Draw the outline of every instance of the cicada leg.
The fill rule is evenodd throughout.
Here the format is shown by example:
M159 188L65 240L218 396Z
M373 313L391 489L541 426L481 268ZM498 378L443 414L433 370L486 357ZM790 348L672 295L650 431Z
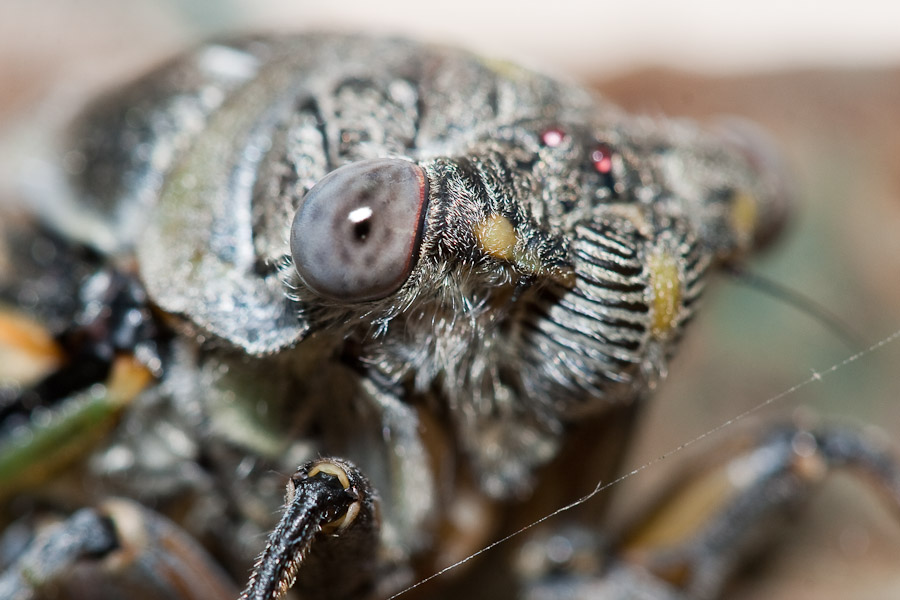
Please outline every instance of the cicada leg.
M300 467L288 482L284 510L281 520L270 535L265 549L257 562L241 600L279 600L295 583L307 598L350 598L363 597L372 589L377 560L379 526L376 512L375 495L368 481L353 464L343 460L332 458L312 461Z
M526 581L523 596L531 600L558 598L645 598L652 600L719 598L734 574L782 531L791 514L808 498L831 471L846 469L877 489L896 511L900 512L900 467L895 456L880 444L851 428L835 428L811 431L787 425L756 438L731 442L711 455L716 459L679 478L659 496L659 501L619 535L604 542L580 529L557 532L525 545L520 571Z
M0 501L6 501L16 492L41 485L83 456L116 422L120 414L152 380L152 372L132 354L124 352L109 356L109 363L103 367L102 386L71 390L71 394L61 398L40 394L41 390L47 390L68 379L67 373L73 363L60 344L52 340L40 326L10 311L0 309L0 354L12 358L17 364L32 365L33 369L23 369L18 373L49 371L36 385L22 389L21 379L3 387L5 397L0 412ZM43 412L42 418L33 418L36 412Z
M128 598L133 600L167 598L174 600L233 600L237 595L237 589L224 572L193 539L168 519L133 502L120 499L110 499L97 508L81 509L64 520L40 527L25 548L19 552L0 577L0 597L12 600L36 600L46 598L109 600ZM15 537L23 537L18 523L9 528L0 545L5 550L16 544Z
M65 241L27 222L16 228L4 220L0 238L10 256L0 270L0 458L0 501L5 501L15 492L40 486L83 457L115 425L126 406L160 374L159 344L165 338L138 279L124 265L119 270L101 266L99 258L86 248Z

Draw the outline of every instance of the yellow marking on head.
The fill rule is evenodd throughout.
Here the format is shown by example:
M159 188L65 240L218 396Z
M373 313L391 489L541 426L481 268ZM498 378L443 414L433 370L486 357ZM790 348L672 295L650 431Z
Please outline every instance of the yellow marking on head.
M757 198L748 192L738 191L735 195L729 217L730 224L740 243L748 243L754 237L758 223L759 215L759 208Z
M473 231L478 244L483 252L497 259L509 261L513 259L516 244L518 239L514 228L506 217L493 213L474 226Z
M660 251L649 256L648 263L651 287L653 295L652 306L653 313L652 324L652 332L655 337L660 338L666 337L676 324L681 300L681 284L677 261L673 255L665 251Z

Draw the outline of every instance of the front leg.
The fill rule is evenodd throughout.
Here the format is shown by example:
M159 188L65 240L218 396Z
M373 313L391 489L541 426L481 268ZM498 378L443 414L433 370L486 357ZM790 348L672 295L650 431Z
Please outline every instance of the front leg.
M376 511L376 496L369 482L353 464L343 460L331 458L312 461L300 467L288 482L283 516L267 541L266 547L255 566L247 587L241 596L241 600L278 600L296 583L306 598L359 598L371 591L376 570L380 528Z
M427 445L424 437L438 435L420 421L420 410L401 399L401 389L373 368L358 371L360 376L352 402L330 402L323 423L322 447L332 454L346 458L319 458L301 466L289 480L284 511L256 565L242 600L272 600L281 598L293 584L305 598L362 598L387 595L411 581L410 558L421 554L433 542L438 522L438 503L448 501L449 494L438 494L437 483L453 476L448 471L443 478L435 473L435 464L449 462L435 454L436 447L447 450L433 439Z

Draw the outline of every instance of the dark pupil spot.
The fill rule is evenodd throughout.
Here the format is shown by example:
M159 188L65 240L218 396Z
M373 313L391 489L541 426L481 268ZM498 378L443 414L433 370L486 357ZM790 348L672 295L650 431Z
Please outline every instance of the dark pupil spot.
M356 241L361 242L366 240L371 231L371 218L367 218L353 224L353 234Z

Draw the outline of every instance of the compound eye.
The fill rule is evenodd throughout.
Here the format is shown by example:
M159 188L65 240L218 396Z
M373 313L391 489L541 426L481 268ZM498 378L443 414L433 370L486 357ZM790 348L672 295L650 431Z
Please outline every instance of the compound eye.
M406 281L416 261L423 228L428 194L426 177L422 168L411 162L400 159L373 159L354 163L338 168L318 182L307 194L293 221L290 243L295 268L306 285L321 296L347 302L358 302L383 298L395 291Z

